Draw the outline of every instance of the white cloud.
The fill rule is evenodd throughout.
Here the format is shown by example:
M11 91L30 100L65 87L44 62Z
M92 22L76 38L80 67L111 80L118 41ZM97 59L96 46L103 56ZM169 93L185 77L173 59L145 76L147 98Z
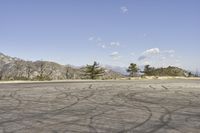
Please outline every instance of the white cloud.
M97 36L95 37L96 36L92 36L87 39L92 42L96 45L104 49L106 48L110 48L117 47L121 45L120 42L116 41L110 42L106 42L103 40L102 39L102 38Z
M106 44L105 46L104 44L100 47L105 48L106 48Z
M97 45L104 49L107 48L106 44L102 42L98 42L100 43L97 43Z
M164 56L174 58L175 54L174 56L175 52L175 50L170 49L172 50L167 50L161 51L162 55L166 55Z
M144 55L153 55L161 53L160 52L159 48L151 48L153 49L149 49L143 52Z
M115 41L109 42L104 41L100 36L91 36L88 38L88 42L89 41L95 45L105 50L106 49L113 49L120 46L121 45L119 41ZM117 59L121 58L121 56L117 56L119 57L116 56L114 57L113 58L113 59Z
M113 46L120 46L120 43L118 42L111 42L110 45Z
M116 51L114 52L113 52L109 55L112 56L118 56L119 54L120 53Z
M122 57L118 54L120 53L116 51L114 52L113 52L109 55L111 56L113 60L117 60L121 58Z
M152 64L148 61L145 61L144 60L143 65L149 65Z
M160 53L160 52L159 48L151 48L153 49L149 49L143 52L142 55L137 59L139 60L143 60L149 58L153 56L161 54Z
M120 7L122 13L127 13L128 12L128 8L125 6L121 6L123 7Z
M94 37L91 37L87 40L92 41L94 40Z
M97 37L96 42L101 42L103 40L99 37Z
M149 49L145 51L140 55L142 56L139 56L138 60L140 61L141 65L145 65L147 64L151 65L155 67L166 67L172 65L170 66L175 66L180 67L181 65L181 60L180 62L179 57L177 57L175 53L176 53L175 50L161 50L158 48L151 48L153 49Z
M168 53L175 53L175 50L168 50Z
M175 52L175 50L164 50L163 53L172 54L176 53Z

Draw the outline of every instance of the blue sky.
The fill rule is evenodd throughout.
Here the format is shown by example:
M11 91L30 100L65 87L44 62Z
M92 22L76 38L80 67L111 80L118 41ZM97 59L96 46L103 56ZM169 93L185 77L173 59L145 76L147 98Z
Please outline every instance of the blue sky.
M200 61L198 57L200 57L200 0L0 0L0 52L28 60L46 60L55 61L62 64L83 65L91 63L95 60L105 65L126 66L131 62L135 62L139 65L149 64L155 66L166 66L171 65L180 66L184 68L193 70L200 69Z

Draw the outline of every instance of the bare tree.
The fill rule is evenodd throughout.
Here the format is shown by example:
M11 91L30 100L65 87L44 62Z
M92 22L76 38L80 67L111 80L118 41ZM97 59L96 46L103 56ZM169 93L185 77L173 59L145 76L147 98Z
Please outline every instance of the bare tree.
M38 71L39 75L36 77L40 80L44 80L45 78L44 74L45 72L45 62L41 61L38 61L37 63Z
M34 72L33 65L32 67L31 62L28 62L26 65L26 73L27 79L30 79L31 78L31 74Z
M49 69L48 74L47 72L48 77L52 77L53 73L56 71L56 67L55 66L51 66Z
M23 72L22 70L23 64L22 60L17 60L14 62L15 72L16 72L14 78L15 79L17 79L22 78Z
M48 64L48 62L40 61L39 60L36 64L36 66L38 69L39 76L38 74L37 79L40 80L51 80L52 78L52 76L56 70L56 67L52 65L54 64Z

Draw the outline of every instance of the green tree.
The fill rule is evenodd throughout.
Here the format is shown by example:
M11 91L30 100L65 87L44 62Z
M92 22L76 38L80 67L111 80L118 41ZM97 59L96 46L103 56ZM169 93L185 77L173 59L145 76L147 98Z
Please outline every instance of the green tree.
M145 65L144 70L145 71L143 71L145 75L150 76L154 75L155 74L154 71L155 73L155 68L154 67L150 67L150 65Z
M191 73L193 72L188 72L188 77L192 77L195 76Z
M139 69L136 64L132 63L131 63L127 70L127 71L130 75L131 77L136 76L136 75L139 70Z
M96 79L103 75L104 71L104 69L100 67L98 63L96 61L92 64L94 65L87 65L85 68L84 72L86 77L90 79Z

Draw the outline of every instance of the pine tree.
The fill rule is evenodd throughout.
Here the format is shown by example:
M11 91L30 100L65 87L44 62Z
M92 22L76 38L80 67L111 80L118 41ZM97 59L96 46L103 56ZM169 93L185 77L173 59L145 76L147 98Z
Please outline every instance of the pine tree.
M96 61L92 64L94 65L87 65L85 68L84 72L86 77L90 79L96 79L103 75L104 71L104 69L100 67L98 63Z
M139 69L138 68L136 64L132 63L131 63L127 70L128 74L129 72L131 77L136 76L137 73Z

